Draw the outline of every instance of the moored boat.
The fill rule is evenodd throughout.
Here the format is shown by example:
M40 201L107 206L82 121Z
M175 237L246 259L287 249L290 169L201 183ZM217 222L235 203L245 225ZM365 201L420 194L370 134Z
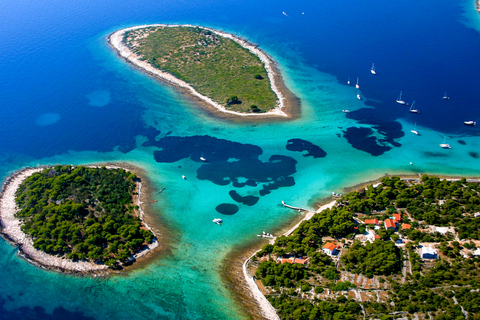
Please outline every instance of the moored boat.
M416 135L419 135L419 133L416 129L416 126L417 122L415 122L414 129L410 131Z
M476 122L472 121L464 121L464 124L470 126L475 126L476 124Z
M402 105L405 105L406 103L406 102L402 100L402 91L401 91L398 98L397 98L396 102Z
M415 99L412 103L412 105L410 107L409 112L414 113L419 113L419 110L414 108L415 106Z
M451 147L449 144L445 143L446 139L445 137L444 139L444 141L441 145L440 143L440 147L446 149L450 149Z
M223 223L222 219L216 218L217 219L213 219L213 222L219 225L221 225L222 221Z
M355 86L358 90L359 88L359 79L357 76L357 79L356 86Z

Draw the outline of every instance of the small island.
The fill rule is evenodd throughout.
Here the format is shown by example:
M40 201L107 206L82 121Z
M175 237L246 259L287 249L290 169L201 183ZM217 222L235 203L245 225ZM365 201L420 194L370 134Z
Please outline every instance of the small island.
M18 246L21 254L28 260L40 266L65 272L78 273L104 271L110 269L119 269L133 262L140 256L158 246L157 239L150 227L143 220L143 211L140 205L141 181L135 174L118 167L94 167L63 165L57 165L52 167L23 169L7 179L3 186L0 201L0 219L2 235Z
M253 117L289 117L292 110L298 107L298 101L286 87L272 59L254 45L233 35L203 27L186 25L160 25L155 25L131 27L117 31L109 36L109 42L119 55L138 68L174 86L201 105L220 113L232 116Z

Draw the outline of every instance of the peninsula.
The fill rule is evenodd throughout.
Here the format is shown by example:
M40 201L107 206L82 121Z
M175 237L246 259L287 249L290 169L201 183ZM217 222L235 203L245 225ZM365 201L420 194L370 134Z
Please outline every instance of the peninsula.
M42 267L70 273L91 273L104 272L110 269L120 269L124 266L134 262L137 258L158 247L157 239L151 228L143 221L144 215L141 205L141 181L135 174L118 167L94 167L63 165L57 165L52 167L23 169L15 173L4 182L0 198L0 222L2 235L19 247L19 253L29 261Z
M280 319L363 319L368 318L391 319L395 318L410 319L477 319L480 313L480 248L480 185L477 179L442 179L438 177L424 175L420 178L383 177L380 182L342 195L337 195L338 199L320 209L287 233L275 239L254 254L244 265L246 279L256 300L259 318ZM260 291L264 294L271 304L267 304Z
M299 105L298 100L286 87L272 59L255 45L230 34L203 27L187 25L165 25L159 24L133 27L116 31L108 37L108 41L121 57L138 68L179 89L190 98L218 115L253 118L264 117L274 117L287 118L298 112Z

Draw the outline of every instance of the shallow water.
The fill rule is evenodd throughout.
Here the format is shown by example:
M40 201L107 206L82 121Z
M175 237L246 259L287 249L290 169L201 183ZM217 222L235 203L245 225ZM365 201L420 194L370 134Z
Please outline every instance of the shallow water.
M16 256L14 248L2 240L0 244L0 311L6 319L92 318L97 319L239 319L244 314L218 276L221 262L230 251L253 239L262 231L273 232L297 214L282 207L281 201L305 208L345 187L386 174L413 174L430 173L473 176L480 173L478 128L463 126L465 120L480 121L477 54L480 48L479 20L470 0L460 4L442 0L435 4L410 0L400 2L364 3L343 0L331 2L243 1L145 1L133 4L129 1L121 0L114 3L93 1L43 3L32 1L7 2L0 5L1 53L0 100L0 172L3 177L22 166L63 163L81 164L110 161L129 161L145 169L156 190L167 189L154 196L156 213L173 228L171 253L140 270L106 279L68 276L42 270L30 265ZM146 23L185 23L202 25L234 33L256 43L277 60L288 86L302 100L302 118L284 123L241 124L216 120L190 103L174 90L141 73L118 58L105 41L107 34L121 28ZM420 114L410 114L407 107L396 104L395 100L402 89L406 102L415 101ZM219 204L236 204L238 212L226 215L216 212ZM240 197L258 197L254 205L240 204L231 196L234 190ZM311 155L288 146L291 139L313 150ZM363 101L356 100L357 89L346 84L349 76L353 85L358 77ZM441 149L438 145L445 140L453 147L449 150ZM223 218L222 227L212 223L212 218ZM376 65L377 75L369 73L372 62ZM415 121L420 135L411 134ZM441 100L445 90L450 97L448 101ZM202 153L208 163L198 160Z

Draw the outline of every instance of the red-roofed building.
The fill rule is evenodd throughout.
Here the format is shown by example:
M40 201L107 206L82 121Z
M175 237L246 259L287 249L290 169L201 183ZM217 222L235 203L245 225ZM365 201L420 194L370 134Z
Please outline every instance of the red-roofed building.
M281 261L282 265L284 263L291 263L292 265L293 261L290 259L282 259Z
M322 251L326 254L331 256L332 255L336 255L338 253L337 246L332 242L328 242L326 243L325 243L322 249Z
M381 239L379 235L375 235L374 238L375 240L380 239Z
M375 225L379 225L380 224L378 219L367 219L363 222L367 225L371 224Z
M398 214L393 214L393 218L395 223L397 223L401 221L402 220L401 215L400 213L396 213Z
M412 227L411 226L410 224L403 223L402 225L402 229L404 230L408 230Z
M390 229L396 229L396 226L394 220L390 219L386 219L384 222L384 225L387 230Z
M306 260L302 259L295 258L293 262L293 263L302 264L302 265L306 264Z

